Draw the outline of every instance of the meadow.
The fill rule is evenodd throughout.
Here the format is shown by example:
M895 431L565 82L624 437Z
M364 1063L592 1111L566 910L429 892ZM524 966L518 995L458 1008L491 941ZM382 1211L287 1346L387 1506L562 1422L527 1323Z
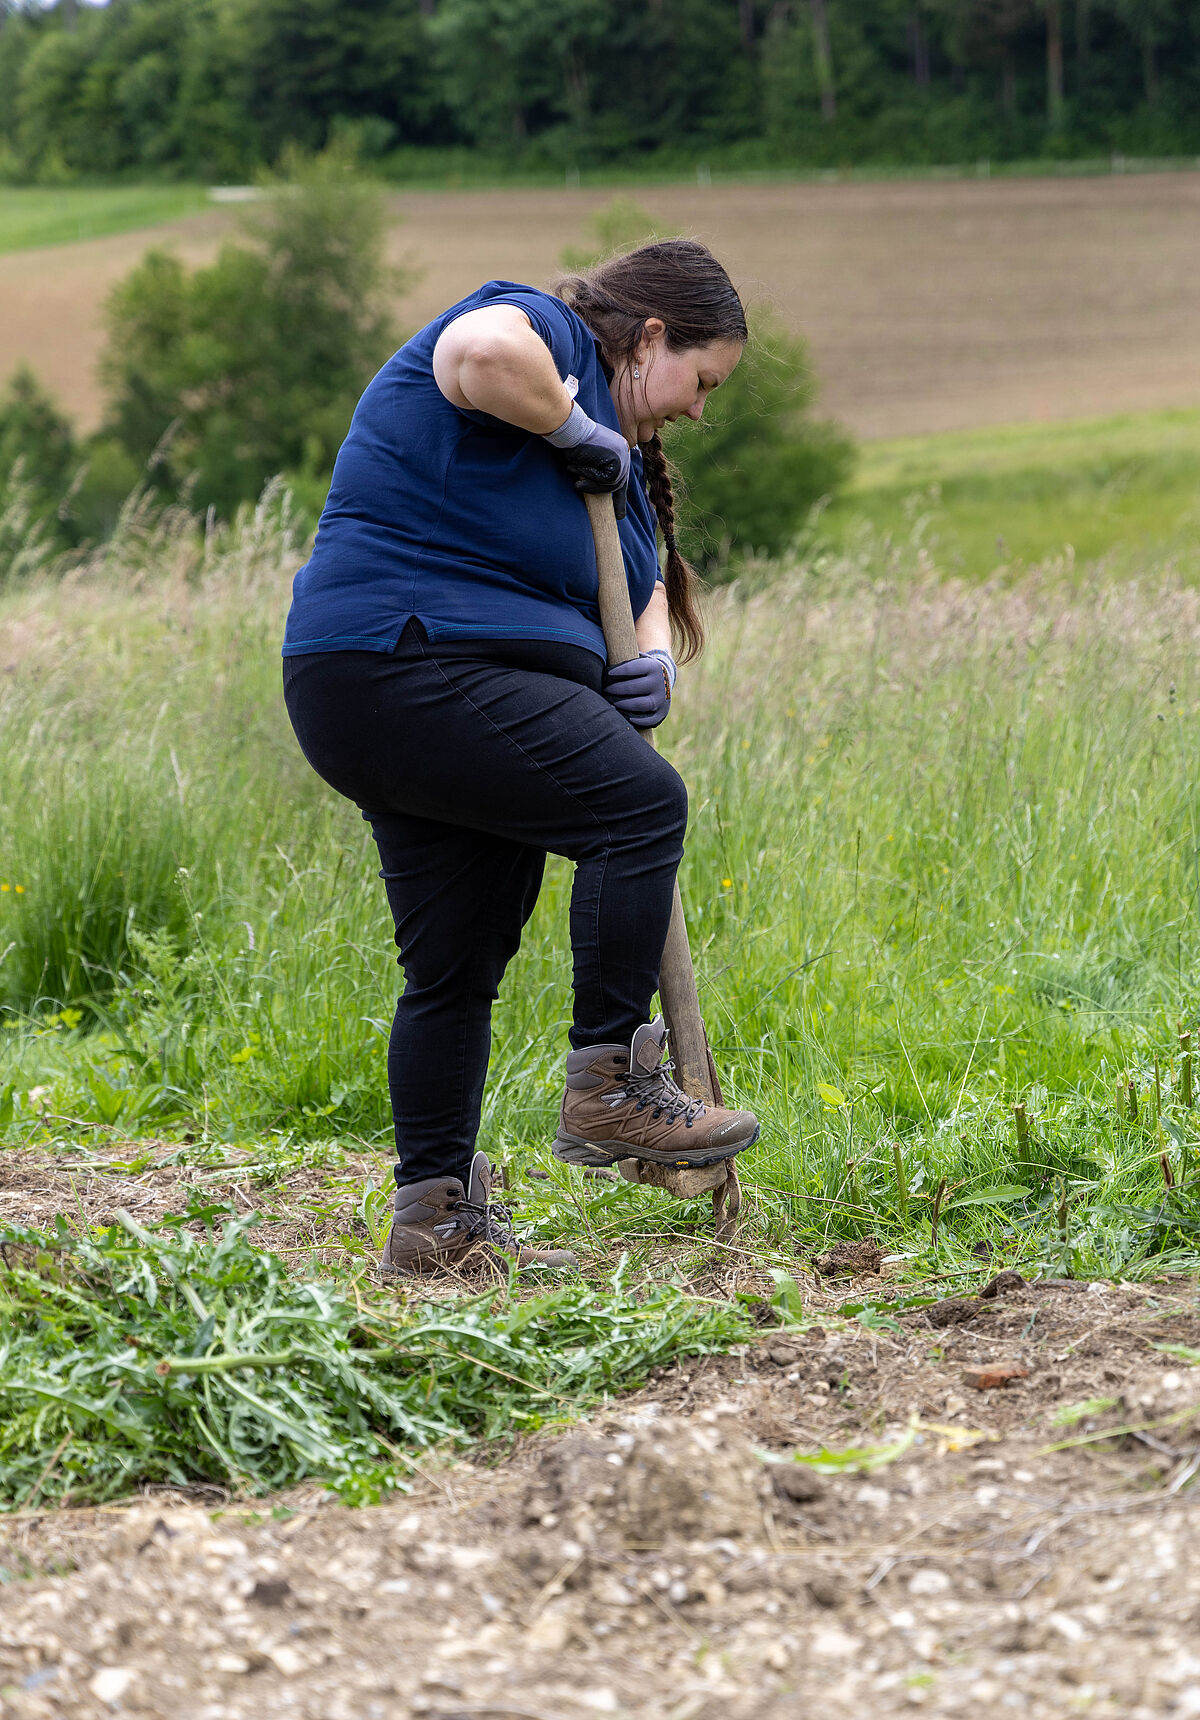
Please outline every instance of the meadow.
M1200 411L1176 410L1058 423L1022 424L928 436L893 438L861 444L854 480L820 516L819 531L841 550L850 548L864 528L906 542L920 536L943 571L968 579L985 579L1001 568L1010 575L1057 556L1136 573L1149 561L1187 554L1196 529L1200 471Z
M729 1093L761 1114L764 1141L744 1165L750 1207L738 1256L785 1274L829 1240L872 1232L911 1274L969 1271L978 1247L1018 1267L1130 1275L1194 1258L1196 1120L1181 1090L1180 1026L1197 1029L1196 649L1200 618L1195 550L1113 571L1064 559L979 583L946 575L921 536L881 537L863 526L853 549L815 548L714 595L710 652L688 672L665 745L690 784L693 811L682 883L710 1034ZM277 491L236 527L199 535L189 517L131 508L114 542L65 580L34 573L4 596L0 627L0 775L6 815L0 872L0 1113L9 1145L48 1145L87 1164L123 1137L176 1143L180 1164L331 1167L366 1152L385 1183L389 1152L383 1053L398 976L367 828L307 770L279 703L277 642L300 542ZM584 1184L549 1157L569 1009L568 866L557 861L499 1004L482 1144L505 1166L526 1229L581 1244L593 1277L626 1248L638 1267L704 1252L702 1211L618 1184Z
M0 187L0 254L33 248L79 242L154 226L201 212L210 205L206 188L190 184L135 184L115 187L68 186L47 187Z

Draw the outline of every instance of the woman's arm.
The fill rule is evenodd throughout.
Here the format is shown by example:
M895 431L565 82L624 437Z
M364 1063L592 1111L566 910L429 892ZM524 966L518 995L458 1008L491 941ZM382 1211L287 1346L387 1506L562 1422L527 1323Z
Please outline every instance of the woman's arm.
M442 394L458 408L479 410L532 433L544 435L557 431L570 415L573 403L547 346L535 332L524 312L514 305L495 305L474 310L457 318L440 335L433 353L433 375Z
M668 604L664 583L658 581L646 608L637 619L635 627L638 646L641 653L659 649L673 655Z

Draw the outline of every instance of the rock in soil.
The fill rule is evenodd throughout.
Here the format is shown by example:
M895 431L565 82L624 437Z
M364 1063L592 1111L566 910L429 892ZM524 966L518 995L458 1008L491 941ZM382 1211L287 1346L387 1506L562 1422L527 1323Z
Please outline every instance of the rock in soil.
M1004 1387L1016 1381L1028 1379L1030 1371L1025 1365L1016 1362L996 1363L966 1370L962 1376L965 1384L975 1390L982 1391Z

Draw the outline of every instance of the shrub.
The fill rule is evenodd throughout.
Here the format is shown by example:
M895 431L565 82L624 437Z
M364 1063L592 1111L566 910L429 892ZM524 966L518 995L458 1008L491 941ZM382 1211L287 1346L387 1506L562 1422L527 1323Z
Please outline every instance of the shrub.
M252 245L226 244L213 265L188 272L176 256L154 249L114 290L107 305L109 340L100 368L111 397L106 431L137 460L152 462L157 483L172 494L189 491L199 505L227 512L258 495L269 476L292 467L329 469L362 387L395 344L386 300L400 280L383 261L384 214L380 192L358 178L350 150L337 144L317 157L288 156L284 178L268 182L269 197L247 217Z
M804 341L759 318L736 370L708 400L701 425L681 424L669 429L663 439L681 482L681 547L713 577L737 557L752 553L776 554L785 549L817 502L836 493L849 477L854 461L854 443L837 424L808 416L817 388Z
M0 508L4 507L16 489L22 489L32 518L43 523L54 521L80 459L69 420L59 411L27 366L21 365L13 375L0 399Z

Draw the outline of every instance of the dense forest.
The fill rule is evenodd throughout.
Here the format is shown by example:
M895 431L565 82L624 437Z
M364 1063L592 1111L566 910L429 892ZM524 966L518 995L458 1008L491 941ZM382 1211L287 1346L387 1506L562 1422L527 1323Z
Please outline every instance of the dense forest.
M275 161L289 143L314 150L341 136L395 177L473 157L499 168L580 172L620 162L705 161L726 169L1059 158L1118 153L1165 156L1200 152L1200 7L1195 0L111 0L101 7L74 0L0 0L0 180L54 183L75 177L155 175L238 180Z

